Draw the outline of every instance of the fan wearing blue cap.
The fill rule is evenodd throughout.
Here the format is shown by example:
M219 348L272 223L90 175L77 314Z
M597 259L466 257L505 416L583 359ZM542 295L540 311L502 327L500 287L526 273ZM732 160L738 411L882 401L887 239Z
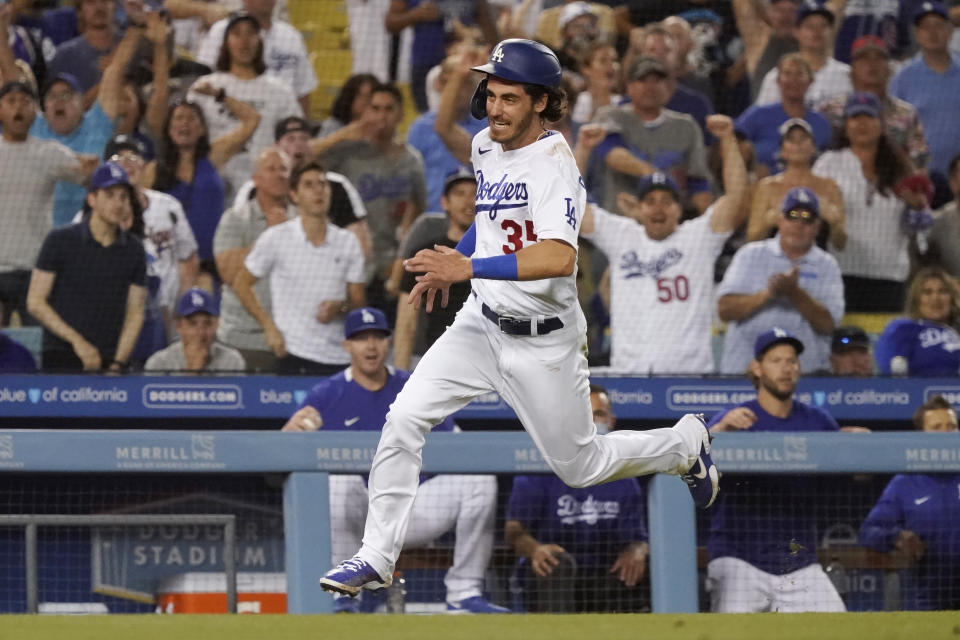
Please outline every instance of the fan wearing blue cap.
M831 56L836 18L834 14L823 0L804 0L798 5L794 32L799 54L809 65L813 73L813 80L806 93L806 103L811 106L839 95L845 95L853 90L849 77L850 66ZM755 104L762 105L780 102L781 97L778 82L778 69L771 69L763 79Z
M126 96L124 74L136 54L143 32L137 28L129 28L115 50L113 45L116 41L114 34L99 32L110 43L111 57L101 76L98 60L108 51L94 49L83 35L61 45L50 67L51 71L40 95L42 109L31 129L31 134L39 138L57 140L78 154L88 154L99 158L114 133L114 129L121 126L118 119L122 115ZM53 216L54 227L69 224L84 201L83 187L61 182L56 186ZM103 2L87 2L78 11L86 19L103 12ZM95 85L99 85L93 104L87 103L85 92ZM113 29L112 17L103 28L109 31ZM88 24L87 29L99 31Z
M103 163L92 173L85 205L88 212L81 222L53 230L45 239L31 279L27 302L28 310L45 329L43 339L43 365L45 369L75 371L126 368L143 324L146 294L146 259L143 245L136 236L123 230L122 223L131 216L133 190L125 171L117 164Z
M818 480L810 476L772 477L749 476L722 492L713 512L707 548L710 558L706 572L711 583L711 611L719 613L773 612L837 612L845 610L844 602L818 562L815 552L818 542L816 536ZM747 375L757 392L756 398L717 413L709 423L711 432L772 432L788 434L792 432L836 432L841 428L828 412L793 399L801 373L800 358L806 346L796 335L781 327L768 325L753 341ZM856 426L849 431L865 431Z
M588 205L580 233L605 254L611 265L611 327L612 331L611 364L618 371L648 374L701 374L714 372L715 368L710 341L714 282L713 264L731 233L744 221L749 209L743 201L747 192L746 170L731 120L725 116L709 116L708 125L718 138L723 158L724 194L702 216L681 224L681 192L675 181L667 174L656 172L638 181L636 196L624 194L621 198L626 216L611 214L598 206Z
M146 362L144 367L145 371L191 372L230 371L237 372L244 371L246 367L242 355L235 349L217 342L216 335L219 318L219 307L212 295L205 289L194 287L185 292L179 299L176 308L176 327L180 340L153 354Z
M842 317L844 309L844 287L837 260L815 244L820 222L820 203L815 193L807 187L796 187L789 191L781 204L777 237L746 244L736 253L717 291L719 317L728 324L720 370L724 373L741 374L750 362L754 340L772 325L780 326L798 336L806 346L802 360L805 371L814 371L828 368L830 336Z

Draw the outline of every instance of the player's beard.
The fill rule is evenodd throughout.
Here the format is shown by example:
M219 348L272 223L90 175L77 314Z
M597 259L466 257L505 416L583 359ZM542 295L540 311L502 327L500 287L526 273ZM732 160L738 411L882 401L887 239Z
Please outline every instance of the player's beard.
M501 144L502 146L507 147L524 136L530 127L536 112L531 108L526 115L520 121L515 127L512 135L506 139L498 139L491 137L492 140ZM490 128L493 132L496 129Z
M796 388L796 383L789 385L789 389L784 389L779 386L776 381L765 375L761 375L759 379L760 386L777 399L781 401L787 401L792 397Z

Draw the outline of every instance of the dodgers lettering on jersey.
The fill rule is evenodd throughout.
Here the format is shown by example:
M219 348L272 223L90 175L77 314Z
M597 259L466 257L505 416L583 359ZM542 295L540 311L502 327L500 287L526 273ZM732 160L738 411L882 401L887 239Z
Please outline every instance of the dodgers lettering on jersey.
M709 373L714 371L711 341L712 304L714 299L713 264L730 232L716 233L709 226L714 212L712 206L700 217L682 224L668 237L658 241L650 238L642 225L631 219L594 207L594 233L586 235L607 257L611 265L611 332L613 337L611 359L613 370L635 373L667 373L676 374Z
M477 241L474 257L488 257L513 253L529 245L548 239L560 240L576 248L586 193L571 150L561 135L554 133L520 149L507 151L491 140L486 127L473 138L472 161L477 179L476 214ZM510 316L527 317L539 315L556 316L577 306L576 272L567 277L530 281L510 281L474 279L471 284L478 296L498 314Z
M632 542L647 540L644 492L637 479L629 478L587 488L575 489L566 485L555 476L543 475L531 476L521 475L515 477L507 508L507 519L519 520L535 538L545 543L558 544L575 557L579 566L593 566L608 565L623 548Z
M878 340L875 351L876 361L880 372L887 375L891 374L891 361L896 357L904 357L907 362L907 371L910 375L927 376L956 376L960 370L960 335L951 327L939 323L909 318L899 318L890 323Z

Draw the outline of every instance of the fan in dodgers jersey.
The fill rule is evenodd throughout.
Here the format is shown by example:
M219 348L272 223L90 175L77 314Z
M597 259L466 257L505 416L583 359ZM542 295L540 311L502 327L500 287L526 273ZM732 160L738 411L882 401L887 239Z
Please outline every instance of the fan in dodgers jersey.
M472 293L451 325L426 353L390 409L369 477L369 507L362 547L355 557L340 563L319 581L324 590L356 596L361 589L378 590L390 584L417 491L425 435L432 427L479 395L495 390L511 406L552 470L569 486L585 487L617 479L661 472L683 476L698 507L711 505L719 488L719 474L710 457L709 435L700 417L688 414L671 428L598 435L592 419L586 356L586 323L577 301L575 277L578 233L587 196L571 150L559 133L544 129L544 122L559 120L565 108L565 93L560 89L561 69L556 57L547 47L529 40L509 39L497 44L485 65L473 68L487 76L477 85L470 112L490 125L472 138L470 155L477 178L476 220L456 248L423 249L404 264L408 271L422 273L409 297L416 306L425 298L427 311L432 311L438 294L445 305L451 283L471 280Z

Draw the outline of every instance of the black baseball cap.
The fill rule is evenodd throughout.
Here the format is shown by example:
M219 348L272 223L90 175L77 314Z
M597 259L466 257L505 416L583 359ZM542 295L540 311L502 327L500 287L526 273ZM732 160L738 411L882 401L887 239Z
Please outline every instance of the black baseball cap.
M103 159L108 160L115 155L123 151L132 151L142 158L146 157L146 147L142 142L131 136L124 134L117 134L107 144L104 150Z
M285 134L296 132L306 132L309 136L314 136L314 127L304 118L297 116L289 116L278 122L275 127L274 134L274 138L275 142L279 141Z
M457 183L465 181L477 182L474 172L467 166L461 165L455 170L447 174L444 181L443 190L443 195L447 195L450 189Z
M0 99L11 93L17 92L26 95L36 101L37 97L33 88L29 83L19 80L6 82L0 88Z
M870 345L870 341L869 337L863 329L857 326L841 326L833 332L831 344L831 352L838 352L856 348L863 349L869 349Z

